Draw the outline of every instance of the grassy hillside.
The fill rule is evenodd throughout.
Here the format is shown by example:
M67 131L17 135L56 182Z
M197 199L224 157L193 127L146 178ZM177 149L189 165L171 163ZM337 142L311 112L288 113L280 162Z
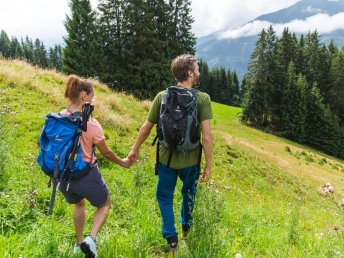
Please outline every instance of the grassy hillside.
M181 242L176 257L233 257L240 252L243 257L340 257L344 255L343 210L339 203L344 197L344 166L343 162L308 148L242 125L237 121L240 109L213 103L214 117L212 122L215 142L213 177L210 183L200 185L197 197L193 230L187 242ZM72 210L59 192L52 217L47 216L51 191L47 186L48 179L40 170L35 161L38 150L37 144L45 115L66 105L62 94L66 77L51 71L45 71L18 61L0 60L0 257L71 257L74 240L74 233L71 216ZM99 235L99 257L165 257L167 249L160 231L161 220L155 196L156 178L153 171L155 148L150 146L154 133L143 146L139 163L127 170L99 158L101 171L110 189L112 206L108 221ZM126 94L112 92L105 86L96 81L95 116L102 124L109 144L120 156L126 156L133 143L139 127L144 121L150 105L147 101L141 102ZM329 181L335 188L334 195L323 196L321 187ZM94 209L88 204L85 234L89 232ZM180 202L180 184L177 185L175 204L178 209Z

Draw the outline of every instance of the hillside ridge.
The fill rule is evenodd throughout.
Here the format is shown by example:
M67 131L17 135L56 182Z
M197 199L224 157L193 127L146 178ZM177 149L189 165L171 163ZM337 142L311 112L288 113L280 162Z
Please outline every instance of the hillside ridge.
M344 169L343 162L309 148L243 125L239 121L241 109L212 102L214 117L212 123L215 145L211 183L199 184L195 210L195 219L190 237L187 242L181 242L177 257L219 257L234 256L239 253L245 257L312 257L316 256L327 257L344 253L341 236L344 230L335 228L344 224L343 210L339 202L343 199ZM37 142L46 114L67 105L62 93L67 76L55 72L39 69L24 62L0 59L0 183L0 223L2 227L0 233L0 257L71 257L74 240L71 208L58 193L53 216L47 218L51 189L47 188L47 179L39 169L36 163L38 148ZM155 197L156 177L153 170L155 159L155 148L150 145L155 135L153 132L143 146L138 164L127 170L108 162L99 156L99 164L101 172L110 189L112 207L108 221L97 239L99 245L98 252L100 257L166 257L166 242L161 236L161 218ZM113 92L100 82L95 81L95 107L94 116L102 125L109 145L121 158L127 155L141 125L145 121L150 105L150 101L139 101L130 95L120 92ZM334 194L324 196L321 186L330 181L335 190ZM177 183L175 206L180 204L181 183ZM87 221L92 221L93 207L87 205Z

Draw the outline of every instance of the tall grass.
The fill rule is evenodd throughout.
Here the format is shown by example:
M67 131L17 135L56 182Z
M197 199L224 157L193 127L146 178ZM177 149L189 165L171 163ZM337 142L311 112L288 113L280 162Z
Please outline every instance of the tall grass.
M224 214L224 199L219 193L218 186L207 183L207 185L201 184L198 187L196 197L195 208L193 214L193 222L192 231L188 240L187 243L191 257L223 257L226 229L222 221Z
M0 108L1 113L0 114L0 162L0 178L4 177L4 173L8 159L10 151L10 141L11 143L10 135L6 121L6 117L7 117L6 111L1 111L1 109ZM2 179L0 181L1 182L4 180ZM2 188L0 185L0 189Z

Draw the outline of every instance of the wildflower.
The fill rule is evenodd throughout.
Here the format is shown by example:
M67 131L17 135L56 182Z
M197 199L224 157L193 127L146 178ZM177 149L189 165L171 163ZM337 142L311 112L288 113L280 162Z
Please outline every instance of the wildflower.
M323 191L324 195L328 195L329 191L327 188L323 188Z

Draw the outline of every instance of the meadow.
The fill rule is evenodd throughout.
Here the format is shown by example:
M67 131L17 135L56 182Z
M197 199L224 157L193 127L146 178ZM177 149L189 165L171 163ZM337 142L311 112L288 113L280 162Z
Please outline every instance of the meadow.
M310 148L244 125L239 122L241 109L212 102L214 117L212 123L215 145L211 182L199 184L194 215L195 221L188 241L182 241L174 257L233 257L239 254L243 257L344 257L344 224L343 209L340 204L344 196L344 162ZM63 96L63 92L66 76L55 72L34 67L24 62L0 59L0 257L71 257L75 239L72 221L72 207L65 202L61 193L57 194L53 216L48 216L51 188L47 187L48 178L42 173L36 162L39 137L46 113L58 111L67 104ZM99 246L98 257L167 257L167 245L161 234L161 221L159 209L155 197L155 187L157 178L154 174L155 147L150 146L155 136L154 132L142 147L139 162L129 169L124 169L99 157L100 169L110 189L112 206L108 220L97 238ZM114 92L95 80L94 116L102 125L109 145L120 157L126 157L134 141L140 126L145 120L150 106L150 101L140 101L123 92ZM176 225L180 233L182 227L177 223L181 198L179 182L175 194ZM87 225L85 229L85 237L90 230L94 208L87 204ZM323 195L322 186L329 181L335 189L333 194Z

